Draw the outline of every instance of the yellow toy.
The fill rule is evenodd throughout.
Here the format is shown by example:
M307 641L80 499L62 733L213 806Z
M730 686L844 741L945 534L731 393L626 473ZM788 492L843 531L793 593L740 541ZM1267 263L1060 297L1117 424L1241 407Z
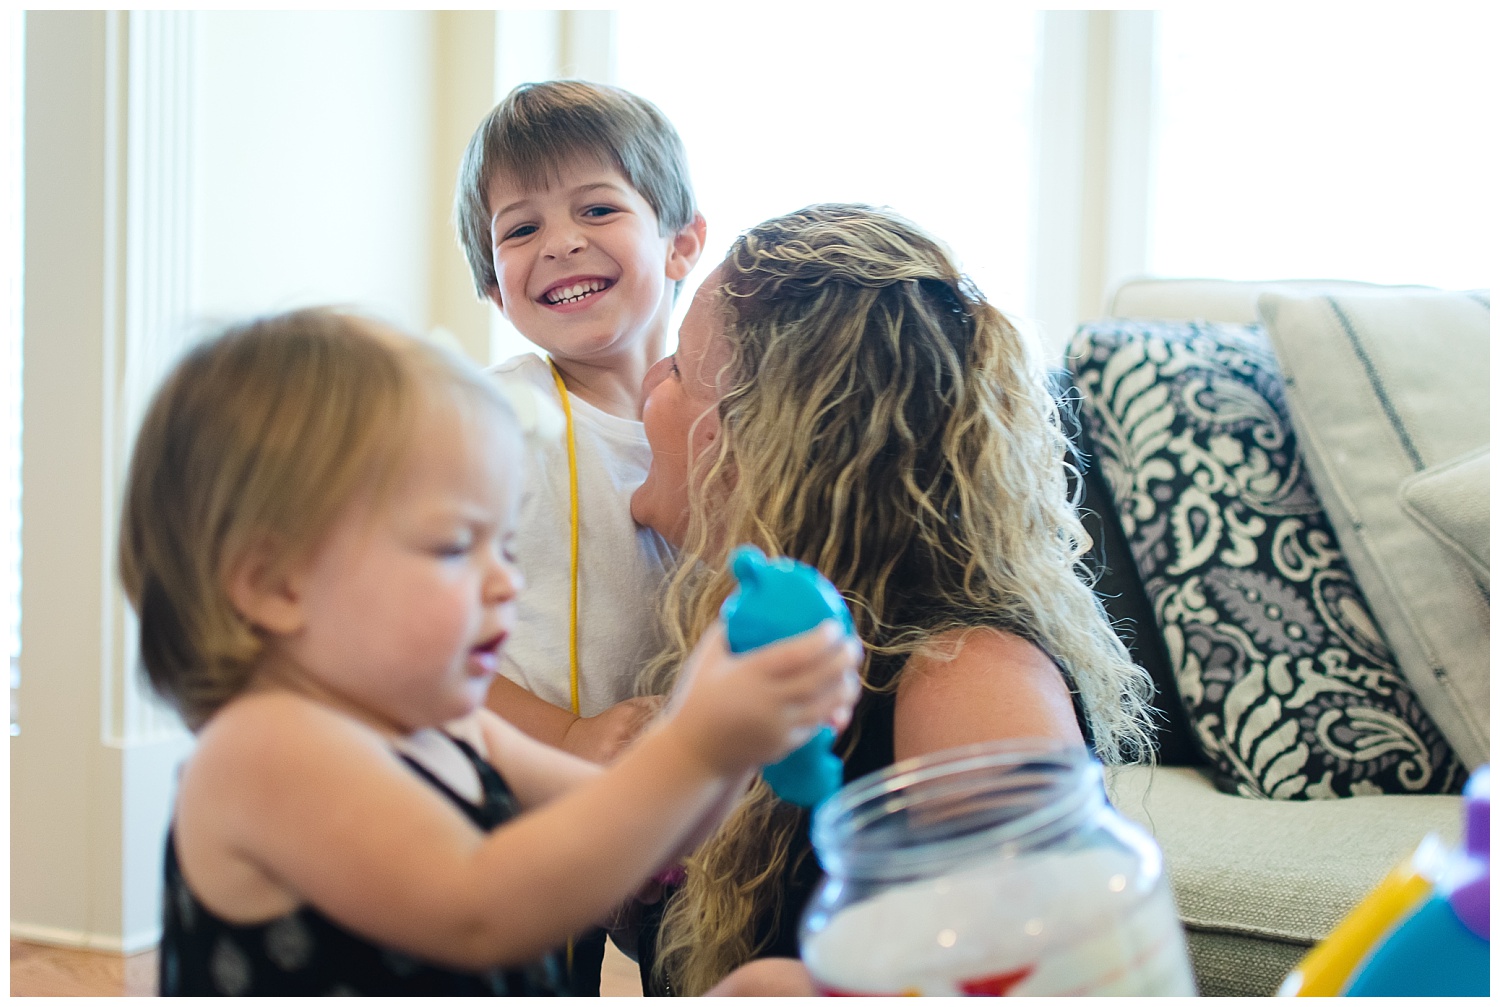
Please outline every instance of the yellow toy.
M1433 833L1375 887L1284 981L1278 996L1395 995L1488 995L1489 766L1482 766L1474 772L1465 790L1465 841L1451 850Z
M1298 966L1287 978L1278 992L1279 996L1335 996L1341 993L1354 971L1377 941L1430 894L1444 855L1442 843L1436 834L1429 834L1412 853L1393 869Z

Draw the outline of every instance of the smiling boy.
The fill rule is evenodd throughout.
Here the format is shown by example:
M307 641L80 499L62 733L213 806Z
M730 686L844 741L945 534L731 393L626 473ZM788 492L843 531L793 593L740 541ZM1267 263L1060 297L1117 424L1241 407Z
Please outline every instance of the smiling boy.
M489 705L536 738L602 763L618 753L655 709L654 700L632 699L637 671L656 649L658 621L652 603L671 556L657 534L639 529L630 518L629 497L645 476L650 457L638 411L641 386L648 368L662 356L676 288L698 261L706 228L694 201L681 142L675 130L654 105L621 89L579 81L555 81L517 86L481 123L464 154L454 214L477 288L546 358L529 352L496 367L499 376L532 384L564 405L572 417L569 437L532 449L516 554L530 587ZM570 474L570 443L577 489Z
M622 89L570 79L517 86L480 124L463 155L455 204L456 225L477 288L540 352L519 355L493 369L498 379L528 383L561 404L570 422L564 439L528 445L526 484L515 540L516 561L529 586L517 604L517 621L486 704L529 735L597 762L608 762L628 744L656 711L659 699L633 698L637 673L659 648L659 618L654 604L672 556L657 533L636 526L630 515L630 497L643 480L651 458L639 412L642 383L650 366L662 357L675 293L700 256L706 227L696 208L681 140L656 106ZM601 942L575 949L574 993L596 993Z

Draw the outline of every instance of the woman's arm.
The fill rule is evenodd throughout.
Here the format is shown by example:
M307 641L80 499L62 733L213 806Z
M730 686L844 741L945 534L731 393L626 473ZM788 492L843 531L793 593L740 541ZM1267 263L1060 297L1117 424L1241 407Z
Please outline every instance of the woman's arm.
M1071 699L1061 672L1044 652L1019 636L989 628L950 632L937 639L940 651L957 647L952 659L921 655L912 657L902 672L896 692L894 722L895 756L897 760L976 742L1008 738L1043 737L1084 744Z

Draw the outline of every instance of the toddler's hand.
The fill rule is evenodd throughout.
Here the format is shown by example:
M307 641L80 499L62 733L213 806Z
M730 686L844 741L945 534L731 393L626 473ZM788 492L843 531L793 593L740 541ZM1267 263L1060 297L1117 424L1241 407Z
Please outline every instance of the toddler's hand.
M569 726L562 740L563 749L590 761L600 764L609 764L639 735L658 713L665 700L661 697L652 696L627 699L592 717L580 717Z
M838 624L830 620L805 633L736 656L728 650L722 623L716 620L691 653L669 707L672 725L700 759L718 773L728 775L755 769L779 759L808 739L821 724L831 724L840 730L846 726L859 693L858 668L862 652L858 642L846 636Z

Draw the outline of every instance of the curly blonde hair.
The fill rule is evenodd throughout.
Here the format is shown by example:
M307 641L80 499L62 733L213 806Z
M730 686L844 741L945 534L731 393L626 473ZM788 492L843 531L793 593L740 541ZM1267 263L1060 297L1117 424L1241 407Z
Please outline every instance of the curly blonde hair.
M642 691L665 692L682 660L734 587L725 556L740 542L811 563L841 588L869 657L934 653L934 639L952 629L994 625L1029 639L1057 661L1080 699L1096 751L1107 762L1149 754L1149 676L1132 662L1091 590L1080 560L1090 544L1066 487L1066 441L1045 376L1012 324L962 275L945 246L893 212L860 205L822 203L756 226L737 238L720 270L719 302L730 359L720 376L719 435L694 465L683 554L666 588L668 648L643 674ZM688 862L686 881L665 910L657 948L656 977L682 994L697 995L763 949L753 945L759 924L783 912L781 887L804 816L758 781L726 823ZM866 659L866 687L889 690L900 680L872 684Z

